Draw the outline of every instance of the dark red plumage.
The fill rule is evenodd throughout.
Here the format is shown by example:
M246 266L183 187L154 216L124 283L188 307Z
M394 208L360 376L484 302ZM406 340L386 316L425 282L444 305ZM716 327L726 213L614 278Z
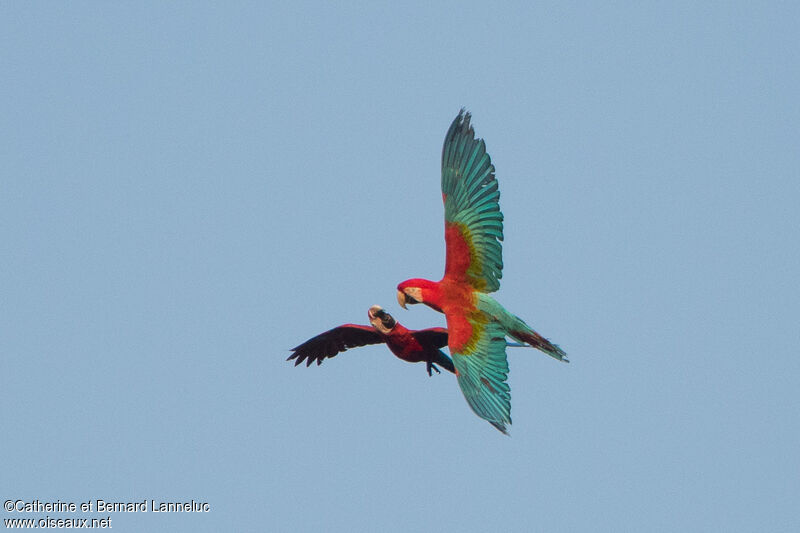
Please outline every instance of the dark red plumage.
M448 344L448 331L444 328L431 328L420 330L410 330L395 321L393 317L378 306L372 306L368 312L372 326L347 324L334 328L314 337L292 349L293 353L286 360L295 360L295 367L305 361L309 367L315 360L319 366L324 359L333 357L347 349L366 345L385 343L395 356L407 362L426 362L429 375L432 369L438 372L435 363L454 373L453 361L440 349Z

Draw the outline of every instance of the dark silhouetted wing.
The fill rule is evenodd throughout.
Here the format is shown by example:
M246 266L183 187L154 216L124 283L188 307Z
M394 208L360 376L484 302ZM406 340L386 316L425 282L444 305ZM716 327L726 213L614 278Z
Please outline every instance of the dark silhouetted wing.
M385 343L385 337L370 326L346 324L332 329L314 337L291 350L295 352L286 359L295 361L295 367L305 361L309 367L315 360L319 366L323 359L333 357L339 353L348 349L373 344Z
M423 346L432 346L438 348L446 347L448 343L448 331L444 328L437 327L435 328L431 328L419 330L412 333Z

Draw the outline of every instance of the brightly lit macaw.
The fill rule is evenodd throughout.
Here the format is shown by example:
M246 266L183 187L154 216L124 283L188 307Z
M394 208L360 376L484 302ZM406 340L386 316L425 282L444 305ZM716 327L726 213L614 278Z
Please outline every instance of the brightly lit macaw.
M442 280L437 282L418 278L406 280L399 284L397 295L400 305L423 303L445 315L449 334L448 346L460 387L468 403L475 413L505 434L510 423L510 389L507 383L508 366L505 349L507 336L534 347L561 361L568 362L566 353L530 328L523 320L506 310L488 294L499 289L503 265L502 261L503 217L499 207L499 192L493 166L482 139L476 139L470 123L471 115L462 109L449 128L443 145L441 186L445 212L446 267Z
M438 327L419 330L409 330L400 324L379 306L375 305L368 310L368 316L371 326L347 324L332 329L314 337L292 349L294 353L286 359L295 361L295 367L305 360L308 367L315 361L319 366L325 358L330 358L350 348L374 344L385 343L396 357L408 362L425 362L428 374L432 376L432 369L440 374L437 364L451 372L455 370L451 359L441 349L448 344L448 333L446 329Z

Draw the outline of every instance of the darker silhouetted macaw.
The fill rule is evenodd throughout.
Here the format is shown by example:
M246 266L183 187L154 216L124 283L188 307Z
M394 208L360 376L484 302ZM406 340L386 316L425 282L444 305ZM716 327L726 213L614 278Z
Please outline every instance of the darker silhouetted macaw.
M445 328L432 328L420 330L409 330L400 324L380 307L376 305L367 310L371 326L347 324L332 329L314 337L292 349L294 353L286 360L295 360L295 367L305 360L308 367L315 361L320 365L323 359L332 357L350 348L374 344L385 343L396 357L408 362L425 362L428 374L432 376L432 369L440 374L437 364L454 373L453 361L439 349L448 344L448 334Z
M471 116L462 109L448 130L443 146L441 188L445 211L446 266L443 278L438 282L418 278L406 280L399 284L397 294L400 305L423 303L445 315L449 334L448 346L460 387L468 403L475 413L506 434L506 424L511 424L510 409L510 389L507 383L508 366L505 349L507 336L538 349L559 360L568 362L565 352L531 329L523 320L506 310L488 294L499 289L502 271L503 216L499 207L499 192L493 166L482 139L476 139L470 123Z

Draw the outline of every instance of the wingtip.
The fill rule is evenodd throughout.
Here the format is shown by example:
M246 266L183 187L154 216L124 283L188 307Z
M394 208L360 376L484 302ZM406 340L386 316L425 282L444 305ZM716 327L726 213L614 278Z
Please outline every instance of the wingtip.
M510 435L505 423L501 422L499 422L489 421L490 424L503 434L510 437Z
M462 129L471 130L470 124L472 115L470 111L468 111L464 105L460 109L456 118L454 121L454 125L459 129L464 128Z
M472 115L470 111L466 110L466 108L462 106L459 116L461 119L461 123L464 129L472 133L474 138L474 132L471 126L471 119Z

